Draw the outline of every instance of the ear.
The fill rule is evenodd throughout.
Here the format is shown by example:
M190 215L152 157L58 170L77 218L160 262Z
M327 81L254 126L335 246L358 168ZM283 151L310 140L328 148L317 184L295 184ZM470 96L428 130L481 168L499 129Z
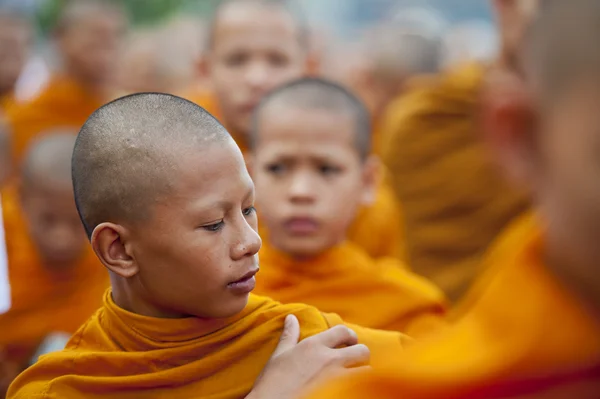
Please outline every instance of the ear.
M196 61L196 66L197 76L202 79L206 79L210 78L211 71L210 70L210 63L208 58L209 56L208 55L203 53L204 54L200 55Z
M365 206L371 205L375 202L377 190L380 181L381 171L381 164L379 159L377 156L371 155L364 161L362 174L363 189L361 199L361 204Z
M319 54L314 51L310 51L307 55L305 63L305 74L310 77L317 77L321 75L322 60Z
M126 229L122 226L112 223L102 223L95 228L92 234L91 240L91 244L94 251L103 264L112 272L124 278L131 278L139 272L139 268L126 241Z
M515 74L502 72L496 74L486 82L482 96L482 128L484 141L490 151L492 156L511 180L517 183L529 183L535 157L533 153L534 138L537 128L538 115L535 105L524 81Z

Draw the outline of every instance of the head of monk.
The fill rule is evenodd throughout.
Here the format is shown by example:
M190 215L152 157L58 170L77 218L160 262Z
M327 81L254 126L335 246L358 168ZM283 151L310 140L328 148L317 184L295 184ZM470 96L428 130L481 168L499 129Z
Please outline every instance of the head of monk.
M24 67L28 57L33 37L33 30L29 21L18 15L0 10L0 95L12 91Z
M487 129L502 162L511 175L527 183L531 188L539 210L548 222L547 235L547 248L560 253L559 257L568 258L570 272L575 273L578 267L586 267L597 275L597 266L600 259L600 247L596 244L600 233L600 118L597 107L600 102L600 51L596 43L600 36L600 3L595 0L572 0L567 2L556 0L545 2L530 32L521 57L526 85L515 76L505 78L502 95L495 103Z
M121 44L126 25L125 15L121 8L107 1L97 0L79 0L69 2L60 16L55 32L58 45L66 73L89 85L106 85L114 76Z
M217 11L212 22L205 59L202 63L205 74L210 78L219 103L222 121L237 134L247 135L250 129L252 112L264 94L281 84L304 75L308 66L308 40L305 27L283 0L233 0L223 2Z
M30 236L37 249L40 256L47 267L54 270L63 270L73 266L81 256L87 245L85 233L81 227L73 198L70 167L71 155L75 141L75 134L71 132L51 132L36 141L30 146L21 169L20 190L20 199L26 225Z
M257 189L259 211L268 231L269 240L277 248L295 257L313 257L334 246L346 238L346 231L355 217L360 206L373 200L376 177L376 161L370 157L370 126L368 112L359 100L342 87L323 79L303 78L275 90L263 99L256 112L252 139L253 157L252 171Z
M110 272L114 299L119 306L136 313L155 317L176 318L191 316L207 318L221 318L234 315L245 307L258 269L257 253L261 245L254 206L254 186L246 168L242 154L224 127L202 108L181 98L165 94L141 93L117 99L94 112L82 128L77 139L72 162L75 197L79 212L95 253Z

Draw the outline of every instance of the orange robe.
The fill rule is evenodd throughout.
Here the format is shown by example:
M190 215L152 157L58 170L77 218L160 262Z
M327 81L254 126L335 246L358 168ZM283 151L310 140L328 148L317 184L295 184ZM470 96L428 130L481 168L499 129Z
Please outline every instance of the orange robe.
M409 398L413 399L460 398L561 398L594 399L600 397L600 319L593 309L553 275L543 263L541 234L535 228L530 230L519 249L495 273L482 296L472 303L468 313L454 325L438 335L415 345L380 371L332 384L311 398Z
M323 314L314 308L302 304L282 305L270 299L251 295L247 306L242 312L232 318L207 320L193 317L181 319L158 319L134 314L117 307L108 290L103 306L72 338L65 351L49 354L19 376L11 386L7 397L13 399L41 397L52 398L88 399L201 398L242 398L247 395L272 354L280 338L286 314L295 314L300 322L301 339L316 334L342 322L339 316ZM361 342L371 347L372 359L382 358L388 345L395 348L401 348L403 338L400 334L373 330L353 326Z
M261 269L257 279L255 293L271 297L276 300L285 303L302 302L326 312L336 313L349 322L371 328L386 330L399 331L415 337L428 333L444 325L445 301L442 292L424 279L408 271L401 262L393 258L382 258L374 260L361 248L355 244L347 243L331 249L312 260L296 260L265 243L260 252L260 261Z
M478 273L482 255L501 230L528 206L525 196L513 189L497 171L478 131L478 110L485 69L479 65L471 65L434 77L414 81L410 89L387 109L384 125L384 160L393 181L393 188L401 205L405 225L404 238L408 264L417 272L425 276L442 288L451 300L456 300L465 292Z
M76 134L87 119L96 109L103 105L104 99L87 91L81 85L70 78L55 76L49 82L39 96L30 102L17 105L8 110L7 115L12 138L12 153L14 161L19 164L30 142L39 135L57 129L65 128L70 129Z
M385 257L393 257L402 258L404 254L403 237L403 225L402 216L394 193L390 186L387 175L380 180L374 203L361 209L349 232L348 238L362 247L374 258ZM218 103L214 96L210 93L189 93L185 98L201 106L218 119L220 119L220 113ZM243 136L230 131L234 139L244 154L249 152L248 144Z
M10 306L6 312L0 315L0 347L5 347L9 360L21 364L27 362L43 339L50 333L57 332L73 333L101 306L103 293L109 285L107 273L95 256L91 248L87 249L80 262L71 269L58 273L45 268L25 228L16 193L13 188L7 187L2 193L1 198L8 263L8 283L10 294Z

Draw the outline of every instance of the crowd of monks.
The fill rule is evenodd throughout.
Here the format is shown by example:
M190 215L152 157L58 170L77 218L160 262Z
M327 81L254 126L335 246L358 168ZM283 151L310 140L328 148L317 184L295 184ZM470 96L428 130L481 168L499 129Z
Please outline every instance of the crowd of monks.
M374 29L348 59L330 61L316 34L287 2L276 0L222 0L206 27L204 47L198 53L182 36L199 34L194 27L133 32L122 8L114 1L78 0L65 3L52 34L58 62L48 82L33 99L19 100L14 91L32 45L33 29L28 18L0 9L0 398L291 398L600 398L600 187L598 154L600 121L595 107L600 101L600 2L593 0L492 0L502 44L497 59L443 68L439 60L441 47L423 31L393 23Z

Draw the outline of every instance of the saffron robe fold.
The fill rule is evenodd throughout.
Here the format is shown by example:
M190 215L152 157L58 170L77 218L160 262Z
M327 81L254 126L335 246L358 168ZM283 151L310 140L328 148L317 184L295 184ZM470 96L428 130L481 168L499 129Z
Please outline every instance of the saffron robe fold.
M543 263L543 238L534 228L525 237L518 228L514 233L525 238L520 248L501 268L496 270L480 300L472 302L467 314L441 334L416 344L382 370L332 384L310 397L315 398L409 398L413 399L460 398L560 398L595 399L600 395L600 319L591 307L554 276Z
M404 236L407 261L416 272L430 279L445 292L452 301L461 297L479 272L480 259L491 243L507 224L529 206L524 195L511 187L496 169L491 157L484 145L478 123L480 92L484 82L485 68L481 65L469 65L439 76L423 78L413 81L408 91L391 104L387 110L383 128L384 143L383 158L392 178L392 186L401 205L405 225Z
M444 325L445 301L442 292L423 278L412 273L397 259L389 258L373 259L362 249L353 243L345 243L329 250L314 259L306 260L296 260L272 247L266 242L261 249L260 258L261 270L257 277L256 293L271 297L284 303L302 302L316 307L322 311L339 314L346 321L367 327L386 330L401 331L413 337L428 333Z
M88 246L77 264L66 270L54 271L46 268L27 232L14 187L7 187L1 195L8 266L8 288L10 292L10 306L6 312L0 315L0 347L5 347L8 360L24 365L33 354L36 348L49 333L57 332L74 333L102 304L103 293L109 285L109 280L105 269Z
M284 305L267 298L250 295L248 304L242 312L232 318L207 320L193 317L181 319L159 319L134 314L120 308L112 300L111 292L107 290L103 307L74 335L64 351L47 355L17 378L8 391L8 399L50 398L89 399L202 398L221 399L246 397L279 342L285 316L290 313L296 315L300 323L301 339L314 335L342 322L339 316L323 314L314 308L302 304ZM401 349L403 338L401 334L350 326L357 332L360 341L371 348L373 361L382 361L389 348Z

